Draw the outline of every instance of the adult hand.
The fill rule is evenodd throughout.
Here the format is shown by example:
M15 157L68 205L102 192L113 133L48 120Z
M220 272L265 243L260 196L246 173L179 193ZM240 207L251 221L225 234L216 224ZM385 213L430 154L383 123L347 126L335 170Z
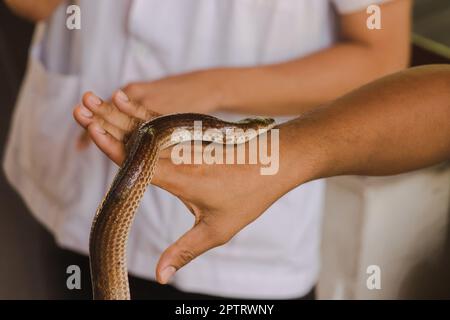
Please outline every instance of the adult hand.
M157 280L161 283L166 283L174 272L207 250L226 243L239 231L258 217L278 198L295 186L297 182L293 177L295 172L290 168L298 166L299 159L287 155L289 151L287 142L282 138L293 139L287 134L282 136L279 145L279 159L283 158L275 175L261 175L261 165L238 164L208 165L174 165L170 157L171 150L162 153L152 183L168 191L178 197L195 216L194 226L177 241L164 251L157 266ZM83 97L83 102L75 108L74 115L78 122L88 130L90 136L100 149L120 166L125 158L124 138L134 128L134 119L148 119L155 115L148 109L128 99L119 91L113 95L112 103L103 101L92 93L86 93ZM268 155L272 156L271 133L268 133ZM245 154L249 154L249 144L244 144ZM222 156L226 158L224 154L215 154L216 158ZM203 152L192 148L196 152ZM309 166L302 166L307 170ZM238 152L232 148L233 152Z
M438 65L416 68L386 77L360 88L324 107L280 126L279 157L280 161L278 174L271 176L259 175L259 166L241 165L185 165L175 166L165 154L160 161L152 182L179 197L195 215L195 226L163 253L157 267L157 280L165 284L174 272L200 254L227 241L236 233L263 213L274 201L299 184L318 178L347 174L368 175L390 175L420 168L448 160L450 153L450 128L447 123L450 116L450 66ZM82 100L94 116L82 118L83 106L76 107L74 114L80 124L88 129L91 137L100 149L119 165L124 158L123 135L132 126L129 118L88 92ZM140 107L129 101L121 100L119 91L113 98L122 110L133 110L139 115Z
M242 229L260 216L274 202L291 188L292 184L284 170L275 175L265 176L260 174L259 165L174 165L170 158L160 158L152 183L168 191L178 197L194 215L195 219L194 226L163 252L157 265L156 270L157 281L165 285L175 272L201 254L215 247L225 244Z

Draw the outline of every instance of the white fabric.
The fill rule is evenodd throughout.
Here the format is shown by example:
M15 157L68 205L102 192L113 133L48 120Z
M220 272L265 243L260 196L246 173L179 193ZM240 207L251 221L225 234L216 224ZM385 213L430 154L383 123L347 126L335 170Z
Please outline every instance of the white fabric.
M8 179L21 195L37 219L51 231L60 245L87 254L90 227L93 215L117 169L94 145L81 153L74 148L81 130L72 118L72 109L85 90L92 90L107 99L116 88L136 80L150 80L191 70L220 66L245 66L272 63L303 56L329 47L334 41L334 2L340 11L363 9L368 1L352 0L225 0L137 0L131 1L81 0L82 31L65 30L65 6L60 7L48 23L39 27L31 52L28 70L15 111L4 163ZM184 290L224 296L263 298L288 298L305 295L318 280L320 227L324 185L322 181L315 181L293 190L270 208L263 216L240 233L228 245L212 250L176 273L173 284ZM129 270L136 275L152 279L159 254L193 224L192 216L176 198L162 190L151 186L144 196L131 233L128 250Z
M333 0L338 12L345 14L354 13L352 12L358 11L367 7L372 4L379 4L383 2L387 2L392 0Z

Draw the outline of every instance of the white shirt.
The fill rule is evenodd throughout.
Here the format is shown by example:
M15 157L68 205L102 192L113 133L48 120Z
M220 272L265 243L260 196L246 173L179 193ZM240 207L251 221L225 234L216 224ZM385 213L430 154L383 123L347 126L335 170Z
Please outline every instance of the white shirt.
M335 41L335 12L346 13L364 9L368 4L381 1L356 0L124 0L111 2L107 0L80 0L82 23L80 31L65 29L66 6L61 6L47 23L39 26L30 55L30 62L15 111L4 163L5 171L10 182L21 195L35 217L53 233L60 246L87 254L90 228L94 213L118 169L93 145L80 153L74 146L82 130L72 118L72 110L84 91L92 90L106 99L119 87L136 80L151 80L186 71L221 66L248 66L279 62L307 55L330 47ZM320 228L324 188L324 181L314 181L293 190L282 198L257 220L237 235L226 245L209 251L176 273L172 284L183 290L223 296L261 298L291 298L306 294L316 284L319 267ZM193 225L192 216L180 201L165 191L151 186L145 194L133 225L128 248L129 272L153 280L155 266L161 252Z

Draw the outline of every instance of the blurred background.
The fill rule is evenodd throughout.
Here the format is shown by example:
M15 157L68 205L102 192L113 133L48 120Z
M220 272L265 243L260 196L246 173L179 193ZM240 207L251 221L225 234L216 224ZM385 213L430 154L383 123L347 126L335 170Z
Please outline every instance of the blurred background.
M407 299L450 298L450 168L443 165L399 176L384 178L346 177L329 179L327 189L327 208L324 220L322 250L322 272L318 289L318 299ZM70 261L62 261L52 238L33 218L19 197L8 185L2 171L0 173L0 299L63 299L68 291L65 287L66 272L60 265L71 265ZM34 25L12 15L2 2L0 2L0 156L2 157L13 108L26 66L28 49ZM450 0L415 0L412 44L412 65L436 63L450 63ZM367 275L366 270L369 265L378 265L382 271L382 290L368 290L366 284Z

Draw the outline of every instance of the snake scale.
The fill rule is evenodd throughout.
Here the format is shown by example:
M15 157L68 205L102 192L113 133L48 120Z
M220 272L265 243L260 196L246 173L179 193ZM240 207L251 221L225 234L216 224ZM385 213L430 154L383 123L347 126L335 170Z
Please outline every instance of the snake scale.
M227 144L237 144L245 142L270 129L274 126L274 119L262 118L245 119L238 122L227 122L208 115L191 113L183 113L162 116L154 118L139 125L131 135L126 145L126 158L115 177L108 191L98 208L92 224L89 247L90 263L93 292L94 299L105 300L130 300L126 255L127 241L134 217L142 197L153 176L160 151L175 144L188 141L198 140L216 142ZM201 121L202 134L200 136L194 134L196 121ZM207 134L207 130L222 134L227 140L217 140L217 135ZM172 135L178 128L192 134L186 135Z

